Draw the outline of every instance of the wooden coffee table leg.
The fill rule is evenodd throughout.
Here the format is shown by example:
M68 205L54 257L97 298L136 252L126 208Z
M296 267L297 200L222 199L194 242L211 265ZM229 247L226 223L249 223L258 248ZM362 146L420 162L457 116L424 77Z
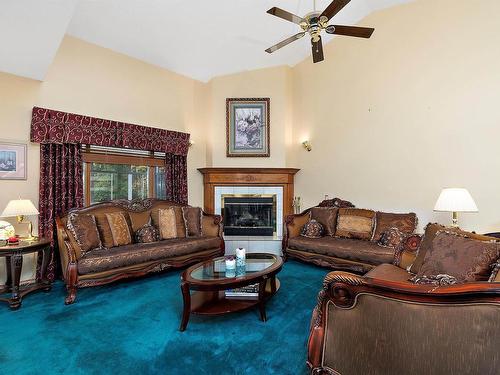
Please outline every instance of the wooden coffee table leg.
M186 328L188 323L191 310L191 297L189 289L189 285L185 282L181 282L181 289L183 297L184 306L183 310L181 323L180 327L180 331L185 331Z
M276 276L274 275L271 279L271 293L274 295L276 293L277 289Z
M265 290L267 283L267 278L259 283L259 305L260 317L263 322L266 322L267 320L265 308Z

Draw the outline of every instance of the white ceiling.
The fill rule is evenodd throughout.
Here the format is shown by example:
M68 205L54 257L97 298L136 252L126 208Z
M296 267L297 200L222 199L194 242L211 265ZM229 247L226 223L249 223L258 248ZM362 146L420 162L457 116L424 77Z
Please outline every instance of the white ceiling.
M0 71L42 80L55 55L65 33L95 44L202 81L207 81L216 76L248 70L281 65L294 65L310 55L310 42L304 38L270 55L264 51L267 47L299 31L298 26L267 14L267 9L277 6L301 16L311 11L313 7L313 0L0 0ZM338 24L355 24L375 10L411 1L407 0L352 0L331 22ZM317 0L317 8L323 10L332 0ZM368 43L369 41L359 39L357 43Z

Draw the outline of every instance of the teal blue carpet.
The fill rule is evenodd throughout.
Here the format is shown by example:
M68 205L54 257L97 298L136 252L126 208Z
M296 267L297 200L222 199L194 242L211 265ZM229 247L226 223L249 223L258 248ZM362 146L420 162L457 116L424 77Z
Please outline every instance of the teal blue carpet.
M6 304L0 304L0 374L189 374L194 373L214 375L259 374L296 375L307 374L306 359L306 345L311 314L327 270L295 262L289 260L278 275L282 285L276 296L267 303L267 323L260 322L257 309L215 317L191 316L186 332L178 332L182 303L179 282L180 270L172 271L133 281L79 290L76 304L64 306L65 291L62 282L57 282L50 293L39 292L26 297L20 310L11 312Z

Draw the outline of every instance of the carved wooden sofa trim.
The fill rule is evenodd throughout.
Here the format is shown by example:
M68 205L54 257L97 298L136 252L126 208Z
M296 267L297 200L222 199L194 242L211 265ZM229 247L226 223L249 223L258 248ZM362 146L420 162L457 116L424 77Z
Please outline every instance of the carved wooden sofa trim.
M210 226L206 229L212 235L220 238L217 247L198 251L189 254L174 256L93 273L79 274L78 269L79 258L74 247L74 241L69 240L71 234L66 227L67 215L56 218L58 245L61 263L62 275L67 289L66 304L70 304L75 301L78 288L96 286L111 283L122 279L140 277L145 275L170 269L184 267L213 257L222 256L225 250L223 236L222 219L220 215L207 214L203 212L203 226ZM92 214L96 212L101 213L111 210L120 210L131 212L142 212L170 206L181 206L178 204L168 201L152 199L130 201L122 200L95 204L75 211L82 213Z
M467 345L470 331L472 343L479 339L482 344L478 350L486 350L490 353L496 353L495 337L500 336L500 325L497 319L490 319L486 317L497 316L500 311L500 276L493 282L477 282L444 286L420 285L405 281L394 281L365 277L341 271L333 271L326 276L323 287L318 296L318 302L312 316L308 346L308 358L307 363L313 375L332 374L350 375L352 373L343 367L342 359L332 364L330 355L330 363L325 363L326 342L333 346L331 337L343 332L342 337L336 340L349 341L344 332L357 330L352 326L354 321L348 321L351 326L342 331L338 328L344 323L342 319L327 316L332 308L352 316L367 313L359 305L363 298L366 305L366 298L379 299L381 304L396 303L408 307L408 314L414 314L410 317L418 322L427 336L433 327L427 311L438 306L454 309L479 308L473 313L481 314L490 309L483 319L490 320L481 327L459 327L465 331L463 343ZM405 326L398 325L393 321L387 321L382 325L391 340L381 342L382 351L392 351L386 357L391 358L400 356L409 360L408 351L400 347L385 347L388 342L399 342L403 339L414 353L420 353L422 344L417 338L405 336ZM500 364L500 357L496 355L489 356L472 353L465 359L469 362L471 373L489 373L488 368L493 369ZM436 347L434 351L450 363L436 365L437 368L432 370L432 374L447 373L442 371L454 366L455 351L446 355L446 348ZM366 363L366 370L373 374L383 373L387 375L395 374L394 368L388 367L382 371L375 369L376 363ZM361 326L357 332L357 340L370 330ZM443 322L444 334L457 330ZM365 346L378 345L368 341L374 336L372 331L372 335L366 334ZM351 346L351 356L355 356L356 349ZM483 358L482 362L472 363L476 358ZM407 367L408 373L418 373L411 370ZM426 357L417 360L426 362ZM409 366L404 360L402 366ZM412 366L425 366L418 363ZM346 341L341 345L350 345ZM361 361L369 361L366 357ZM385 360L380 357L380 363Z

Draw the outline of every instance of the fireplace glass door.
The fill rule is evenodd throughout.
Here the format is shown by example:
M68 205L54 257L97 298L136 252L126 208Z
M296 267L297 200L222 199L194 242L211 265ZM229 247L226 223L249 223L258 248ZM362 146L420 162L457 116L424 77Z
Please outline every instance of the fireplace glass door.
M263 196L223 196L223 203L224 235L247 236L273 236L276 229L276 205L274 196L265 197Z

